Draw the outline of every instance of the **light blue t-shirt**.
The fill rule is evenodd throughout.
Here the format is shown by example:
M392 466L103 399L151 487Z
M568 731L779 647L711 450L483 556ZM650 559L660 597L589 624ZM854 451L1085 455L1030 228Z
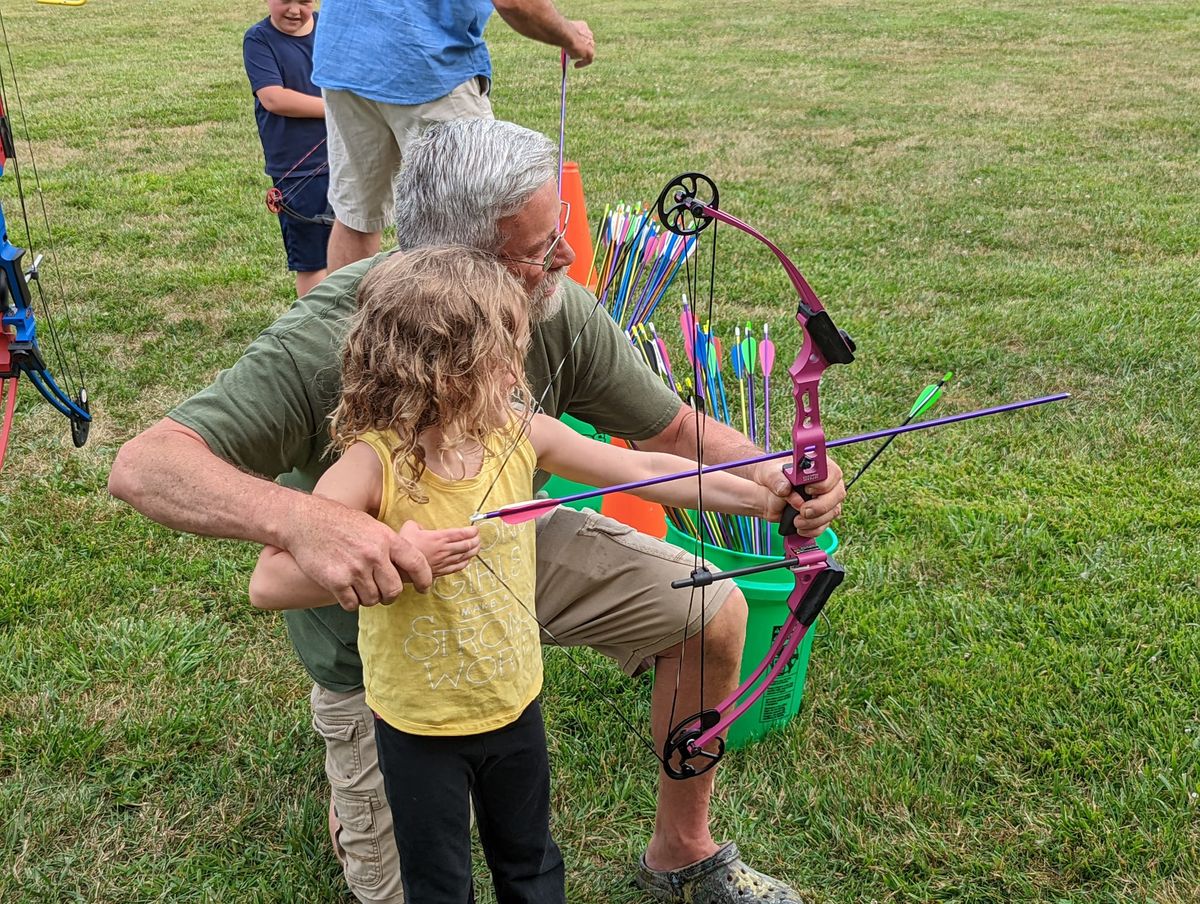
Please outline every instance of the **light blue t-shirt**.
M322 88L349 91L366 98L391 104L410 105L425 103L447 95L460 84L480 74L491 79L491 62L482 34L493 9L492 0L323 0L314 56L313 81Z

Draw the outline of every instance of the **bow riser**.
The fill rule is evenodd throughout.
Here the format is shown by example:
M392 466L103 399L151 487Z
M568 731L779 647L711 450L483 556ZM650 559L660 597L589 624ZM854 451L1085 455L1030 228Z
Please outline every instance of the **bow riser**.
M19 265L26 251L13 245L8 238L7 226L2 205L0 205L0 378L15 377L30 363L37 367L45 367L37 353L35 325L30 306L30 294L27 281ZM0 178L4 173L4 158L0 154Z
M796 415L792 431L793 449L792 466L785 471L791 484L799 491L805 485L824 480L828 472L825 435L821 423L818 391L821 378L828 365L824 359L814 348L814 342L805 330L803 346L793 365L787 369L793 384L793 395L796 405Z

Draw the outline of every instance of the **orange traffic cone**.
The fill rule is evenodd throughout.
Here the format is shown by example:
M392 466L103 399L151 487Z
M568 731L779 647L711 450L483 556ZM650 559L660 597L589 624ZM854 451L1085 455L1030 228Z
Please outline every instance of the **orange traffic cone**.
M561 198L570 204L570 216L566 230L566 239L576 254L576 258L567 275L579 284L592 288L597 283L596 274L592 264L594 252L580 172L577 162L564 162ZM604 496L601 506L601 513L660 540L666 533L665 517L660 506L628 494L621 493ZM610 442L621 445L627 445L615 436Z
M568 271L568 276L579 284L591 288L596 282L595 271L592 265L594 253L580 171L577 162L564 162L561 192L561 198L570 204L570 216L566 230L566 241L570 244L576 255L576 259Z

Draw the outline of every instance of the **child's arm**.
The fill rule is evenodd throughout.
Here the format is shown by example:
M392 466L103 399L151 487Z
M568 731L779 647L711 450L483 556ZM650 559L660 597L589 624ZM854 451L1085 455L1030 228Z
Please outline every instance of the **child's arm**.
M259 89L255 93L258 99L269 112L282 116L300 118L324 118L325 114L323 97L310 95L278 85L270 85Z
M538 458L538 467L567 479L599 487L696 469L696 462L671 454L639 451L599 442L582 436L557 420L538 413L530 424L530 439ZM733 514L754 516L778 522L785 501L754 482L727 472L716 472L703 475L704 507ZM694 475L689 479L682 479L629 491L635 495L669 506L694 508L697 504L697 482Z
M291 554L279 548L268 546L263 549L251 578L249 592L252 605L264 609L290 609L313 608L335 604L328 592L302 572ZM364 443L355 443L320 479L313 493L376 516L380 507L382 488L382 465L374 449ZM417 548L428 559L434 577L460 571L479 550L478 530L471 528L452 528L441 530L425 530L412 521L405 523L399 532L402 538ZM343 607L353 611L358 605L343 603Z
M255 26L247 31L243 41L243 62L252 91L266 110L277 115L302 118L324 118L323 97L310 95L283 87L283 75L273 50L261 36L259 27Z

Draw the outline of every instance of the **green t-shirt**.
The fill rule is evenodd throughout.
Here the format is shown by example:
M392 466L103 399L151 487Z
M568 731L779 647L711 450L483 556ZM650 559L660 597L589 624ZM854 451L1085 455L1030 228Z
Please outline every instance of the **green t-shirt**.
M246 470L275 479L285 486L310 492L329 463L327 418L336 405L340 389L340 347L356 304L358 283L369 269L388 256L384 253L334 272L266 329L229 370L222 370L213 383L169 412L169 418L196 431L215 454ZM558 417L566 412L592 424L600 431L632 440L647 439L663 431L679 410L679 400L637 356L627 338L584 288L565 280L561 313L536 327L526 361L528 381L546 412ZM362 665L357 650L357 616L336 606L285 612L290 637L306 669L317 683L333 691L350 691L362 687Z

